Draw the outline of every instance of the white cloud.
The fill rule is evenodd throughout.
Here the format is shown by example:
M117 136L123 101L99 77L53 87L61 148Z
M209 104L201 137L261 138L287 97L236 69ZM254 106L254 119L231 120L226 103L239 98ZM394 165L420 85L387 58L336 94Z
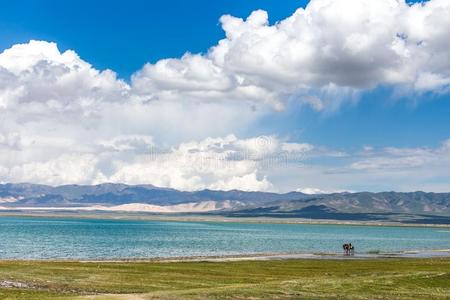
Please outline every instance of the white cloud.
M70 147L65 147L64 154L33 157L27 155L27 149L21 158L2 163L8 167L1 171L2 178L9 182L23 181L50 184L55 185L69 183L89 183L112 182L135 184L151 183L155 185L185 190L197 190L206 188L228 190L234 189L247 190L274 190L275 188L270 182L266 173L278 165L287 162L272 160L277 157L301 155L312 148L304 144L285 143L273 137L262 137L246 139L239 139L232 134L222 138L208 138L198 142L194 141L183 143L165 150L157 147L152 143L152 138L147 136L119 136L112 139L94 142L84 150L75 147L72 152ZM34 148L31 153L39 152Z
M443 75L433 73L425 72L418 76L417 80L415 84L415 88L418 90L436 90L438 91L443 89L449 86L450 84L450 77L443 77Z
M31 41L26 44L18 44L6 50L0 54L0 88L2 92L2 108L14 110L17 106L28 105L28 109L34 113L45 113L49 111L60 112L79 110L86 114L93 105L106 102L122 101L128 92L129 86L122 81L117 79L114 72L107 70L101 72L94 69L86 62L80 59L75 52L68 50L61 54L55 43L50 43L42 41Z
M361 191L365 190L378 191L394 190L399 191L412 191L421 190L439 192L448 192L450 185L450 152L449 141L445 141L440 145L434 148L428 147L409 148L389 147L385 148L365 147L361 151L351 152L344 156L335 156L331 162L327 158L327 152L312 151L314 159L310 160L306 157L302 164L291 165L272 173L270 179L275 186L303 186L296 190L310 194L314 193L338 191Z
M95 155L81 154L75 153L77 154L65 154L46 161L32 161L22 164L15 165L8 169L2 177L4 178L6 182L25 182L42 183L54 185L58 185L64 183L84 183L89 180L97 179L98 176L102 176L96 168L96 163L98 159Z
M444 141L440 147L434 148L401 148L389 147L385 148L380 151L373 151L373 148L370 149L371 153L366 157L359 159L351 164L351 168L357 170L399 170L404 171L409 169L422 168L427 168L439 166L448 166L450 169L450 152L448 146L448 141ZM367 151L365 157L368 154Z
M305 187L307 188L299 188L295 191L300 192L306 194L312 195L327 194L333 193L337 193L352 192L350 191L342 190L338 190L330 191L324 190L317 188Z
M116 173L109 178L113 182L142 183L150 180L153 184L187 190L196 190L205 188L227 190L233 189L248 190L274 190L273 186L268 179L266 173L269 167L273 167L282 162L271 161L275 157L281 157L285 154L292 154L296 150L296 154L301 155L306 151L304 147L293 147L294 143L289 144L292 152L287 153L284 149L287 144L273 137L262 136L257 138L239 139L232 135L221 138L208 138L198 142L194 141L181 144L167 151L159 151L155 149L149 155L143 156L133 163L119 163ZM268 161L274 165L267 165Z
M148 153L149 149L154 146L153 139L151 136L137 135L131 135L127 136L117 136L109 140L103 140L98 143L107 150L112 151L119 152L128 151L132 151L136 153Z
M238 101L245 102L250 101L258 103L261 102L271 104L278 109L282 109L282 104L276 97L274 92L260 85L242 82L242 78L229 73L223 68L215 64L210 58L199 55L186 54L180 59L166 59L158 61L155 65L147 64L140 71L133 75L132 81L133 85L133 92L150 101L155 100L178 100L183 99L191 101Z
M187 54L180 59L161 60L155 64L148 64L134 76L133 83L136 91L158 99L182 95L189 98L215 100L219 99L260 101L271 104L278 109L282 109L284 100L293 96L310 105L316 110L333 109L339 100L331 96L324 100L314 94L326 94L331 89L348 96L364 89L370 89L380 85L406 86L413 91L439 91L450 84L450 57L448 37L450 33L450 1L436 0L410 5L401 0L312 0L304 9L300 8L291 16L273 25L269 25L267 12L261 10L255 11L245 20L227 15L220 19L227 36L208 51L206 55Z

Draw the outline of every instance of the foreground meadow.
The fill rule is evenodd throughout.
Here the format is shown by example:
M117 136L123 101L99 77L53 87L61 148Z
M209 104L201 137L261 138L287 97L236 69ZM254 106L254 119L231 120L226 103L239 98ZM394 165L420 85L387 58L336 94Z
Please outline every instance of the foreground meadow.
M4 261L0 262L0 299L450 299L450 258L434 259L383 259L361 260L292 260L213 262L96 262Z

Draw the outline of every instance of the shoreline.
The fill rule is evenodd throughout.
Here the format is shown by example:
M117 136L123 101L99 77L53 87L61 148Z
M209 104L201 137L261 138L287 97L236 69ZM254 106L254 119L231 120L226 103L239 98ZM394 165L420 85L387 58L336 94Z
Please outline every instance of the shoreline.
M334 225L357 226L401 227L450 228L450 224L411 224L398 222L368 221L341 220L323 219L311 219L293 218L289 219L260 217L251 217L245 218L229 217L214 215L184 214L156 214L134 213L125 213L121 212L113 213L99 213L73 212L67 213L47 211L49 212L23 211L0 211L0 217L47 218L61 218L103 220L143 221L178 222L215 222L253 224L281 224L304 225Z
M187 262L225 262L248 261L262 261L285 260L368 260L391 259L435 259L450 258L450 249L438 249L436 250L410 250L397 252L375 253L356 253L353 255L345 255L341 253L309 253L305 252L291 253L257 253L232 255L198 256L185 257L181 256L177 257L132 258L79 259L64 258L38 259L0 259L0 263L7 262L38 262L84 263L164 263Z

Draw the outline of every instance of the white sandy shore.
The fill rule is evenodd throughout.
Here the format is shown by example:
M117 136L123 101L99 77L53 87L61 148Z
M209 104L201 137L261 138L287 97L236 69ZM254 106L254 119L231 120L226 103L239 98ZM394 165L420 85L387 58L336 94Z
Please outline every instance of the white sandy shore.
M61 261L68 262L86 262L113 263L136 262L160 262L164 263L175 262L222 262L245 261L285 260L298 259L343 260L385 259L417 259L440 258L450 258L450 249L441 249L437 250L416 250L375 254L367 253L357 253L354 255L344 255L341 253L259 253L236 255L208 256L176 257L133 258L103 259L0 259L0 261L38 261L57 262Z
M69 207L10 207L0 206L0 211L10 210L31 211L86 211L90 212L94 211L117 212L136 212L159 213L164 213L168 214L173 213L195 213L210 212L230 208L231 204L230 201L216 202L218 201L204 201L200 202L197 202L163 206L140 203L133 203L111 206L95 205L91 206Z
M322 253L318 254L312 253L300 253L278 254L268 254L244 256L235 256L213 257L183 258L167 259L161 259L161 261L173 262L176 261L207 261L216 262L252 260L275 260L298 259L329 259L333 260L338 259L372 259L405 258L450 258L450 249L444 249L446 250L413 251L388 253L372 254L365 253L357 254L349 256L341 254L331 254Z
M342 259L377 259L400 258L450 258L450 249L442 249L438 250L426 250L408 251L385 253L376 254L364 253L357 253L354 255L347 255L332 253L273 253L240 255L210 256L188 257L161 258L143 259L106 260L112 262L135 261L167 262L198 262L202 261L215 262L241 261L256 260L276 260L299 259L327 259L331 260Z

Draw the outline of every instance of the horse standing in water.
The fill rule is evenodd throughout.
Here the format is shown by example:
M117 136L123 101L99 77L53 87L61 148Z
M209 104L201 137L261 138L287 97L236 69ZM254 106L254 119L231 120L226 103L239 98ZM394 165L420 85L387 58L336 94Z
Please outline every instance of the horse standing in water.
M350 243L345 243L347 244L343 244L344 254L347 255L354 255L354 246Z

